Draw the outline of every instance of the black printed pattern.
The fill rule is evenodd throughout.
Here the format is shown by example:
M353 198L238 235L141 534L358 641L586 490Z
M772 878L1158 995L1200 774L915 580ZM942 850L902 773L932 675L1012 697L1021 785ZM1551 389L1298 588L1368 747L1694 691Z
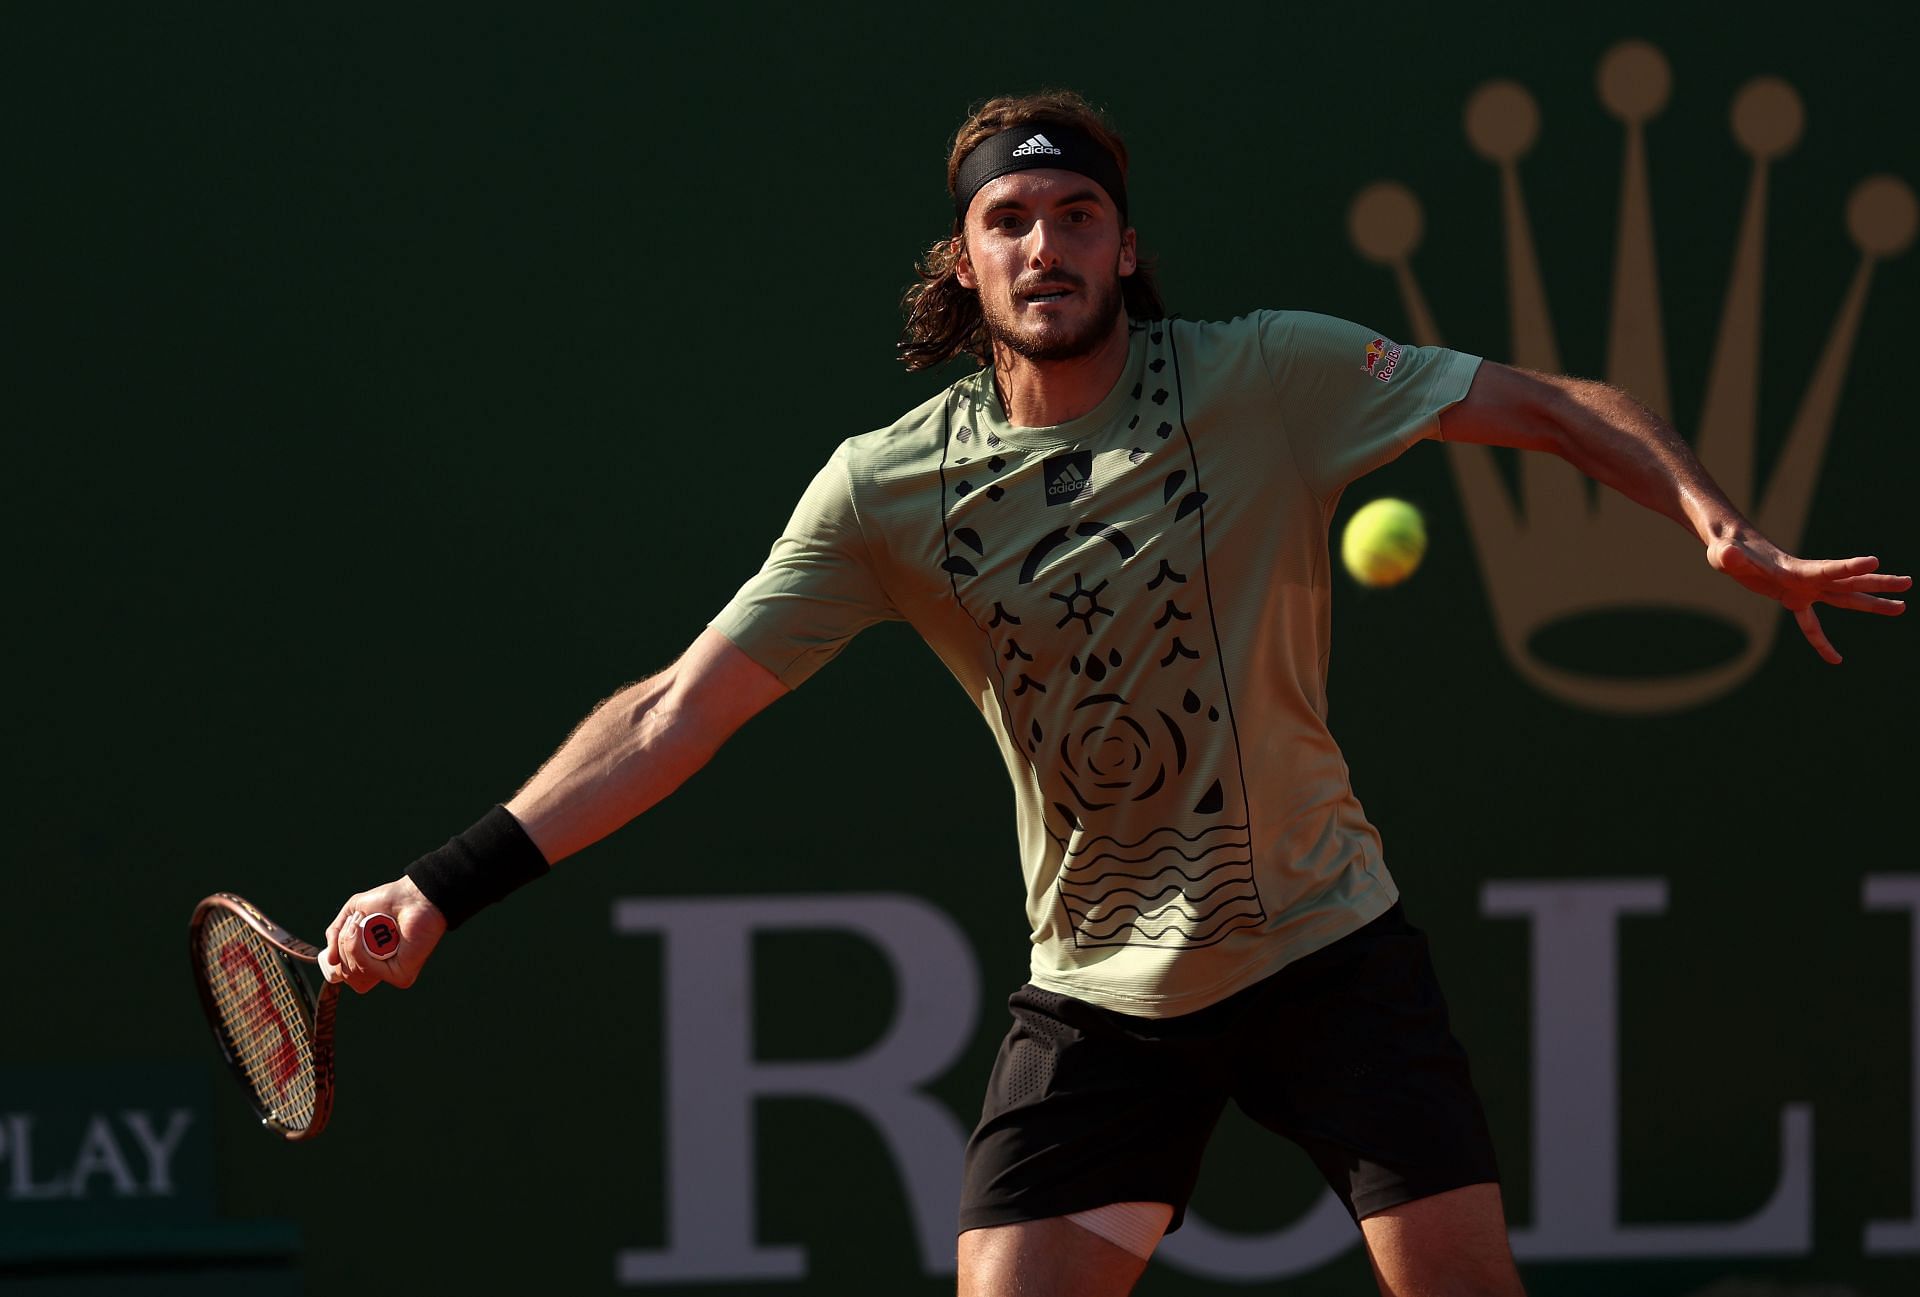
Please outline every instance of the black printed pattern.
M1206 946L1266 918L1254 877L1247 795L1208 588L1205 532L1206 496L1192 439L1185 435L1178 362L1167 327L1156 322L1149 332L1147 378L1131 388L1130 430L1154 434L1127 450L1102 449L1093 456L1092 487L1047 508L1040 451L1015 462L1015 448L959 467L959 457L981 442L966 404L951 406L944 487L945 572L953 593L990 642L1008 733L1024 746L1046 798L1046 830L1065 854L1056 892L1080 947L1141 945L1176 948Z

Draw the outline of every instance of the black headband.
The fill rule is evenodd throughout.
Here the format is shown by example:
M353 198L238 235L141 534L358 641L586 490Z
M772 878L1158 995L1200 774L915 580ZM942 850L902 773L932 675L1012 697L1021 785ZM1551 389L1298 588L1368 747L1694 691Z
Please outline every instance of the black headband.
M974 148L962 162L956 176L955 197L956 218L963 223L972 199L984 185L1005 175L1029 169L1060 169L1082 174L1104 188L1118 209L1124 226L1127 216L1127 200L1122 172L1114 156L1092 136L1070 125L1030 123L987 138Z

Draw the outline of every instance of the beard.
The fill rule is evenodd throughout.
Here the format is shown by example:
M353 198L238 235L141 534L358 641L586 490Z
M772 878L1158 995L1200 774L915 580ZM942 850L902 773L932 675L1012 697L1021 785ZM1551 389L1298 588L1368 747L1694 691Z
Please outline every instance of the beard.
M1044 317L1024 323L1016 310L981 298L983 324L992 342L1028 360L1046 362L1076 359L1094 352L1110 335L1123 308L1118 276L1090 288L1082 278L1058 272L1046 276L1049 282L1069 284L1085 305L1078 324Z

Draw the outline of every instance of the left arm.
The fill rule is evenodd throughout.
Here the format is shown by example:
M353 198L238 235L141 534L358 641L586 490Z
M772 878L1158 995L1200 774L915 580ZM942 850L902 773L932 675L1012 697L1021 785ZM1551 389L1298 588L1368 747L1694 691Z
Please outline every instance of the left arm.
M1805 637L1827 662L1842 660L1818 625L1815 603L1892 616L1904 611L1904 601L1880 596L1909 588L1911 578L1878 572L1878 558L1865 556L1842 560L1807 560L1788 554L1759 532L1730 501L1672 427L1621 390L1598 382L1535 373L1488 362L1482 364L1466 398L1440 413L1442 439L1556 453L1584 473L1691 531L1705 547L1708 563L1752 591L1780 601L1794 616Z

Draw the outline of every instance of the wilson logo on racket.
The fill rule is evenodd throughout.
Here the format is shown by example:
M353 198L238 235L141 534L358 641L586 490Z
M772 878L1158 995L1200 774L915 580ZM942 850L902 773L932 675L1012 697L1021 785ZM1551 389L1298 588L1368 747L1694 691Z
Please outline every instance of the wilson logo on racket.
M392 916L377 913L365 917L361 922L361 938L367 954L383 960L390 957L399 949L401 938L397 922Z
M339 982L324 979L316 992L304 972L325 959L323 951L286 931L249 903L229 892L206 897L196 906L189 927L189 953L197 992L215 1041L247 1099L265 1127L290 1140L311 1139L325 1128L332 1108L334 1071L332 1041ZM390 948L399 948L399 929L392 916L375 915L390 927Z
M228 990L235 999L245 1028L239 1034L256 1039L270 1031L278 1036L278 1042L261 1062L264 1070L270 1073L277 1095L284 1101L287 1096L287 1087L299 1073L298 1053L284 1018L274 1005L265 970L253 952L236 940L222 944L218 959Z

